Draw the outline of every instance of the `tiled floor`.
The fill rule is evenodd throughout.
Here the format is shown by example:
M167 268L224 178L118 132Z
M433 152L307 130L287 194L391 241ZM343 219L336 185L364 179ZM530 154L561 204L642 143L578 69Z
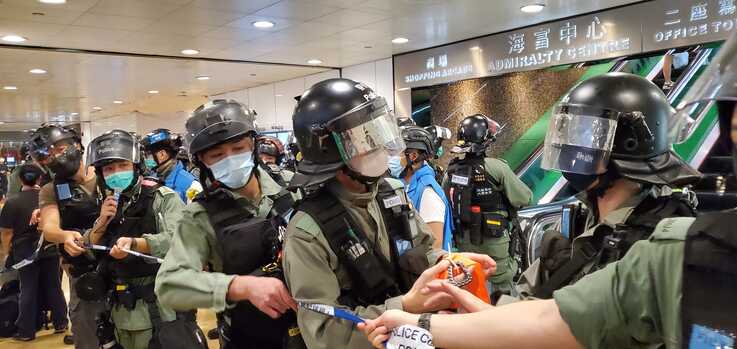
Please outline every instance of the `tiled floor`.
M64 345L62 341L64 334L53 334L53 330L47 330L37 333L35 340L30 342L21 342L15 341L10 338L0 338L0 349L70 349L74 347L70 345ZM215 327L216 323L215 314L209 310L200 310L198 313L198 323L205 332ZM68 299L68 286L66 274L63 279L63 289ZM214 349L219 348L218 340L208 342L210 348Z

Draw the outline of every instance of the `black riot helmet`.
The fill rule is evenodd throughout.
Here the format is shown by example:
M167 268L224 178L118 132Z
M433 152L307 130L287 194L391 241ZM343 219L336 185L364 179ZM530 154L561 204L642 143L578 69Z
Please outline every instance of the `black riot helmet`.
M19 154L22 161L29 161L32 159L30 153L30 144L27 142L23 142L23 143L19 149Z
M117 129L108 131L97 137L90 142L87 157L87 164L95 167L98 181L102 187L105 183L102 168L111 163L122 160L129 161L134 164L134 172L135 176L144 174L146 170L141 154L142 148L136 136L126 131ZM136 182L134 179L124 190L132 187Z
M433 138L433 148L435 149L435 153L434 158L438 158L443 155L442 144L443 142L452 138L452 135L450 129L437 125L431 125L424 128L430 133Z
M200 152L219 144L232 140L245 135L256 136L256 130L254 113L246 106L234 100L217 99L209 102L197 108L187 120L186 125L185 141L190 155L195 164L199 166L198 156Z
M102 167L115 161L126 160L132 162L143 174L144 168L141 153L141 147L137 138L127 131L117 129L108 131L97 137L90 142L87 157L87 163L98 170L98 176L103 175L99 171Z
M468 152L478 154L483 153L489 145L495 141L497 135L501 129L500 125L495 121L488 117L482 114L476 114L466 117L460 122L457 133L458 141L458 147L463 150L459 152Z
M585 190L600 175L607 173L610 180L614 174L637 182L664 185L683 185L698 179L699 173L690 167L671 150L671 140L668 135L668 123L674 112L662 91L650 81L636 75L624 73L607 73L584 81L573 87L556 107L550 118L544 146L542 168L560 170L576 189ZM608 186L611 181L601 181L603 185Z
M43 166L47 166L57 177L66 179L72 177L78 170L82 159L84 148L81 143L81 137L74 129L62 126L47 124L37 129L31 136L28 142L31 156L37 163Z
M427 158L434 158L435 150L433 143L434 138L428 131L421 127L415 126L409 126L407 127L402 127L401 130L402 137L406 146L406 149L415 149L424 152Z
M344 166L348 168L348 174L367 183L380 177L387 169L387 160L389 155L397 155L404 150L404 145L394 118L389 109L385 100L365 85L349 79L330 79L315 84L303 93L295 109L293 116L293 127L303 159L298 166L298 170L303 176L295 177L291 184L305 185L321 183L333 177L338 169Z
M162 150L166 150L172 156L178 153L180 148L182 145L181 137L167 129L160 128L153 131L141 138L141 144L147 153L153 153Z

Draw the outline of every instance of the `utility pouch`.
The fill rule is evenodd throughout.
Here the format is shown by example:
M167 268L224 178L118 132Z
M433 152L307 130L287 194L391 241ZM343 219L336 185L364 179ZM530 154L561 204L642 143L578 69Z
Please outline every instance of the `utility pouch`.
M426 249L420 246L416 246L408 250L401 255L398 260L400 269L400 282L403 284L401 289L410 289L414 283L424 270L430 267L426 253Z
M509 225L508 219L502 215L497 213L482 213L483 220L483 224L484 238L497 239L503 237L504 233L507 229Z

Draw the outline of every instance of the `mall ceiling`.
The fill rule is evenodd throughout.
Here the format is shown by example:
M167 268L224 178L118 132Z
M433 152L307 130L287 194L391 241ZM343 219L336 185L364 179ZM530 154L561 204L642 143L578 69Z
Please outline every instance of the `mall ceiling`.
M383 58L396 54L443 44L463 39L636 2L631 0L561 0L531 1L546 4L542 12L532 14L519 11L525 1L505 0L78 0L67 0L62 4L46 4L57 0L0 0L0 37L14 35L23 38L22 42L0 41L0 123L0 129L21 129L37 123L51 121L76 122L121 112L130 112L144 108L147 104L176 103L178 96L210 95L287 79ZM31 74L31 69L43 69L45 74ZM207 76L210 80L196 80L197 76ZM405 43L392 43L402 37Z

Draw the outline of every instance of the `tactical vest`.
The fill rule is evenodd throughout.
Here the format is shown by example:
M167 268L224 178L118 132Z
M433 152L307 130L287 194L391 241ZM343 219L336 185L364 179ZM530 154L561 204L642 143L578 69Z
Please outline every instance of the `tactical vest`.
M536 298L551 298L554 291L575 282L586 274L602 269L607 265L622 258L633 244L641 240L648 239L659 222L663 219L673 217L694 217L696 213L695 209L683 194L677 193L656 198L648 197L638 205L623 224L618 224L613 228L603 224L598 227L592 236L574 249L570 248L572 240L565 239L559 232L549 231L544 234L540 249L540 272L543 276L542 282L533 291ZM594 262L589 270L583 269Z
M737 331L737 303L734 298L737 293L737 235L734 230L737 225L737 211L732 210L704 214L696 218L687 234L684 252L681 311L682 309L682 328L683 348L734 348Z
M453 235L457 243L469 241L475 245L482 245L486 239L501 238L509 225L509 219L513 214L507 198L500 189L500 183L486 172L483 157L472 156L465 159L454 159L449 165L447 173L449 184L447 195L451 203L454 222L457 233ZM499 212L505 212L506 216L499 214Z
M230 191L220 188L207 193L201 193L194 199L205 208L218 241L218 247L223 263L223 273L231 275L245 275L275 277L284 280L281 267L277 262L286 225L285 215L289 213L294 203L290 193L284 190L270 197L273 202L272 208L267 218L255 217L240 206ZM229 320L229 324L225 321L219 321L221 337L227 344L226 348L289 348L300 347L301 338L296 322L296 314L290 310L278 319L273 319L262 312L248 301L241 301L233 308L225 310L224 314Z
M96 219L98 218L100 210L100 200L97 195L92 196L88 195L79 184L66 180L55 178L52 183L60 218L60 227L64 230L75 230L81 233L88 229L92 228ZM89 271L94 270L96 262L86 254L74 257L70 256L62 247L59 250L66 263L70 264L70 274L74 277L78 277Z
M120 237L140 238L143 234L158 234L159 230L156 218L157 213L153 209L154 200L157 190L161 187L158 183L144 180L141 183L139 192L132 203L121 213L124 196L120 197L118 213L109 224L100 242L104 246L113 247ZM115 277L125 280L135 278L156 275L160 264L147 263L141 258L130 256L121 260L110 258L109 267Z
M413 245L413 239L418 233L413 222L415 211L397 195L396 190L385 180L381 180L379 184L376 200L381 210L382 218L390 239L391 258L387 259L381 252L378 246L367 239L367 235L376 233L363 231L354 223L344 207L337 198L326 190L322 190L301 202L298 209L311 216L318 225L341 264L345 266L351 279L352 288L342 288L339 300L340 304L351 307L381 304L387 299L406 293L420 274L429 266L426 255L426 249Z
M262 167L277 184L282 187L286 187L288 183L287 182L283 177L283 173L280 168L276 165L263 164Z
M55 195L60 217L60 225L63 230L76 230L81 231L92 228L96 219L98 218L100 210L100 199L96 196L90 196L82 189L81 185L73 182L55 178L53 182Z

